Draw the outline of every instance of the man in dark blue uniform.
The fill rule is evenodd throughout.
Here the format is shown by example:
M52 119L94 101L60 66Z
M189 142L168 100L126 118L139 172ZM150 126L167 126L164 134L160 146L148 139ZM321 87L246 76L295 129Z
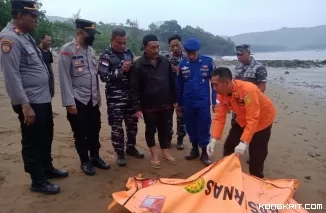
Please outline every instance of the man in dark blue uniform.
M111 127L111 138L114 149L117 154L117 162L118 166L126 166L125 150L126 154L138 158L143 158L144 154L140 153L136 148L136 137L138 129L137 125L138 119L132 116L133 113L131 103L129 100L129 80L130 74L129 72L132 65L134 56L130 50L126 48L127 38L126 33L123 29L117 28L112 30L111 45L108 49L104 50L99 59L99 65L98 72L102 81L106 83L106 90L105 90L107 101L108 122ZM122 123L124 120L126 128L126 140L125 138ZM127 148L124 148L125 140Z
M182 50L182 46L181 42L182 40L180 36L178 35L174 35L170 37L169 37L168 41L170 50L169 54L165 55L171 63L175 77L179 74L179 68L178 66L181 60L185 59L186 57L185 53ZM178 150L182 150L184 149L183 140L186 135L186 133L184 123L184 117L183 113L184 111L182 107L180 111L180 112L177 116L177 136L178 134L177 143L177 148ZM172 138L174 133L173 128L173 110L171 119L169 121L169 147L171 144Z
M216 103L216 93L212 88L212 95L211 92L211 82L210 84L211 74L215 67L214 63L212 58L198 54L201 46L201 43L196 39L192 38L184 41L184 48L187 55L187 59L182 60L179 65L180 73L177 77L178 106L177 108L179 112L183 106L184 108L184 120L189 137L193 147L190 153L186 157L187 160L193 160L200 156L198 146L203 149L200 159L207 167L211 162L207 154L206 147L208 145L210 138L211 114L211 100L214 108Z

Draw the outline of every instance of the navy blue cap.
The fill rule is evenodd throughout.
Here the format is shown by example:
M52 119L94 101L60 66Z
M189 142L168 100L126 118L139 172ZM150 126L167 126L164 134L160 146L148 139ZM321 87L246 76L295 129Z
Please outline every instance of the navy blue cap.
M11 0L11 7L13 11L23 12L24 11L34 15L39 16L43 15L45 14L40 11L39 10L39 3L33 0Z
M96 23L88 20L82 19L76 19L75 22L76 28L79 29L83 29L91 34L91 35L100 34L100 33L96 28Z
M195 52L200 50L201 46L201 45L200 41L194 38L191 38L189 39L184 42L184 48L186 52Z

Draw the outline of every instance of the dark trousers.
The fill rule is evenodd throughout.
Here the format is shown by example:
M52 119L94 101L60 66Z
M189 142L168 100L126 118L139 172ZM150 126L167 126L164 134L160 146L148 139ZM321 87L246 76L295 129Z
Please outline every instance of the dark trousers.
M172 109L165 109L159 111L149 112L143 111L143 115L145 124L146 126L145 133L145 137L147 145L150 148L155 146L155 136L156 130L157 128L159 142L161 150L162 149L167 149L168 147L168 135L169 137L168 121L170 118L172 111Z
M53 136L53 121L52 108L51 103L47 103L43 104L30 104L36 116L34 124L28 126L24 124L24 117L21 105L13 106L14 111L18 114L18 118L20 123L22 139L21 141L22 145L22 157L23 159L25 172L29 173L33 181L38 181L44 179L44 172L51 171L53 168L52 162L51 151Z
M264 166L264 162L268 154L268 143L270 139L272 126L271 124L270 126L260 131L255 133L249 145L249 155L250 159L249 166L249 170L250 174L260 178L264 178L264 172L263 174ZM228 136L224 144L224 156L231 155L234 151L235 147L239 144L241 136L244 130L237 122L233 123Z
M237 123L236 119L236 115L233 111L231 115L232 116L231 119L231 126L235 124L236 123Z
M177 136L183 138L186 136L186 131L184 123L184 110L182 107L180 115L177 115ZM168 122L169 128L169 139L168 137L169 142L171 142L173 134L174 134L173 127L173 120L174 110L172 110L171 117Z
M82 163L89 161L89 155L88 150L91 157L95 157L99 155L99 150L101 146L99 140L99 134L101 127L101 114L98 105L94 106L93 107L92 100L86 105L83 104L79 101L75 99L77 109L77 113L78 114L74 115L67 113L67 118L70 123L75 141L75 146L78 154Z
M107 110L108 116L108 122L111 127L111 138L113 147L115 151L118 155L124 155L124 143L128 147L134 147L136 144L136 137L138 130L138 122L137 118L133 117L132 106L125 102L114 103L113 100L108 99L108 106ZM126 140L125 138L123 126L123 120L126 128Z
M211 117L211 107L208 105L200 107L185 106L184 109L184 120L186 127L187 133L189 137L190 141L193 145L199 145L199 147L204 148L208 145L210 139Z

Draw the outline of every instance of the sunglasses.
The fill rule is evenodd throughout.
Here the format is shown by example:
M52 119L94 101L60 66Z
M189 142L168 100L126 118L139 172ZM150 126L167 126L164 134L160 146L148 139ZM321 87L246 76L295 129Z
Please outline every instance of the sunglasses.
M242 56L244 54L242 53L236 53L237 56Z

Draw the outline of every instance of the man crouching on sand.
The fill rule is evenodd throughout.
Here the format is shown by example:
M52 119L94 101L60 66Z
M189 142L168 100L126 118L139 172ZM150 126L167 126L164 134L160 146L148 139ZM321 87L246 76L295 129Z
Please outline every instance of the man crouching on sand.
M213 154L216 142L221 139L226 120L226 116L229 109L237 114L236 123L231 128L224 145L224 156L230 155L234 152L238 155L243 155L249 144L249 155L250 159L249 166L249 170L250 174L260 178L264 178L263 170L264 168L264 162L268 153L268 143L270 139L272 126L275 116L275 109L270 99L262 93L260 89L252 83L239 80L233 80L231 71L227 68L221 67L213 71L211 81L213 86L217 93L217 98L220 102L218 106L216 106L214 118L212 123L211 138L209 145L207 147L207 152L211 157Z

